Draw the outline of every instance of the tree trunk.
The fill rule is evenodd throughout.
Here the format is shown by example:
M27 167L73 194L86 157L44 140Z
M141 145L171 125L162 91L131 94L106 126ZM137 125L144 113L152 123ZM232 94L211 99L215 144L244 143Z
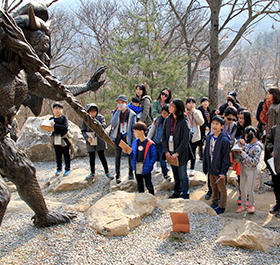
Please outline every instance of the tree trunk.
M209 4L211 9L211 19L210 42L210 69L209 88L209 92L210 106L213 110L213 108L218 108L218 86L219 70L220 66L219 43L219 16L221 5L221 0L218 1L214 0L212 1L208 1Z

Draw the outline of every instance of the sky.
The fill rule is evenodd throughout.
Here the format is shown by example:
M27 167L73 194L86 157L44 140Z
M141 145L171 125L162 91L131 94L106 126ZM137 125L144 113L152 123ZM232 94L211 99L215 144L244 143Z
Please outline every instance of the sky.
M280 29L280 22L276 22L270 18L265 18L255 26L255 27L251 34L250 38L253 38L259 34L257 33L272 31L272 26L276 29ZM79 0L59 0L59 1L53 4L52 4L51 8L55 8L59 6L64 6L73 9L79 4ZM242 21L243 23L242 18L238 18L230 25L231 27L236 29L240 28ZM23 2L27 3L31 1L38 2L43 2L48 3L52 0L24 0ZM223 8L222 11L223 13Z

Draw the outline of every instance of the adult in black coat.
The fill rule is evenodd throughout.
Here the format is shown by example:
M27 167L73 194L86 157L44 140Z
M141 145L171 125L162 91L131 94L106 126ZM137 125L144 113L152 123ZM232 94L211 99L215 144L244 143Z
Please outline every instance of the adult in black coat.
M174 194L168 198L179 198L180 196L185 199L189 199L189 179L187 173L187 162L193 158L191 151L190 144L190 130L184 115L185 106L183 101L177 98L172 100L169 108L170 114L165 120L163 127L162 139L163 149L163 153L162 158L170 161L174 161L178 160L178 166L174 165L171 165L174 177L175 182L174 187Z

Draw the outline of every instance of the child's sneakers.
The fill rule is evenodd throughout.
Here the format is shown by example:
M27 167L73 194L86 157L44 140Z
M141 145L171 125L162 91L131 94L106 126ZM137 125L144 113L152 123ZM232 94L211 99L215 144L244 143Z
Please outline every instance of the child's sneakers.
M92 173L88 175L85 179L85 180L90 181L88 180L93 180L95 178L95 174Z
M120 176L116 175L116 183L119 184L121 183Z
M57 176L59 176L62 172L62 170L57 170L55 174Z
M240 194L237 202L238 205L241 205L241 196ZM249 206L249 197L247 196L246 206Z
M275 214L275 217L280 218L280 209L279 212Z
M193 169L191 169L189 175L190 177L195 175L195 170Z
M70 170L65 170L64 174L62 175L64 176L68 176L70 172Z
M156 169L156 173L159 173L161 171L161 167L157 167Z
M106 173L106 177L107 176L109 180L113 180L114 178L110 173Z
M238 205L241 205L241 196L240 194L237 202Z
M236 211L236 213L240 213L246 210L247 208L242 206L241 204Z
M210 207L214 209L218 207L218 204L212 203Z
M164 176L163 174L164 179L170 182L172 178L170 177L172 176L168 176L166 173Z
M226 208L222 208L218 206L218 207L214 209L217 214L219 214L224 213L225 209Z
M212 194L212 190L208 190L207 194L205 196L205 200L209 200L211 198Z
M254 205L250 205L248 208L248 213L254 213L255 212L255 208Z

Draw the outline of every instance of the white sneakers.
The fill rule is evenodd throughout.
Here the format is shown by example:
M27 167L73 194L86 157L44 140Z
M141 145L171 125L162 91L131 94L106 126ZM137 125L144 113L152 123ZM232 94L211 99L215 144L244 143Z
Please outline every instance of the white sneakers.
M160 173L161 169L161 167L157 167L156 169L156 173Z
M189 173L189 176L194 176L195 174L195 170L193 169L191 169Z

